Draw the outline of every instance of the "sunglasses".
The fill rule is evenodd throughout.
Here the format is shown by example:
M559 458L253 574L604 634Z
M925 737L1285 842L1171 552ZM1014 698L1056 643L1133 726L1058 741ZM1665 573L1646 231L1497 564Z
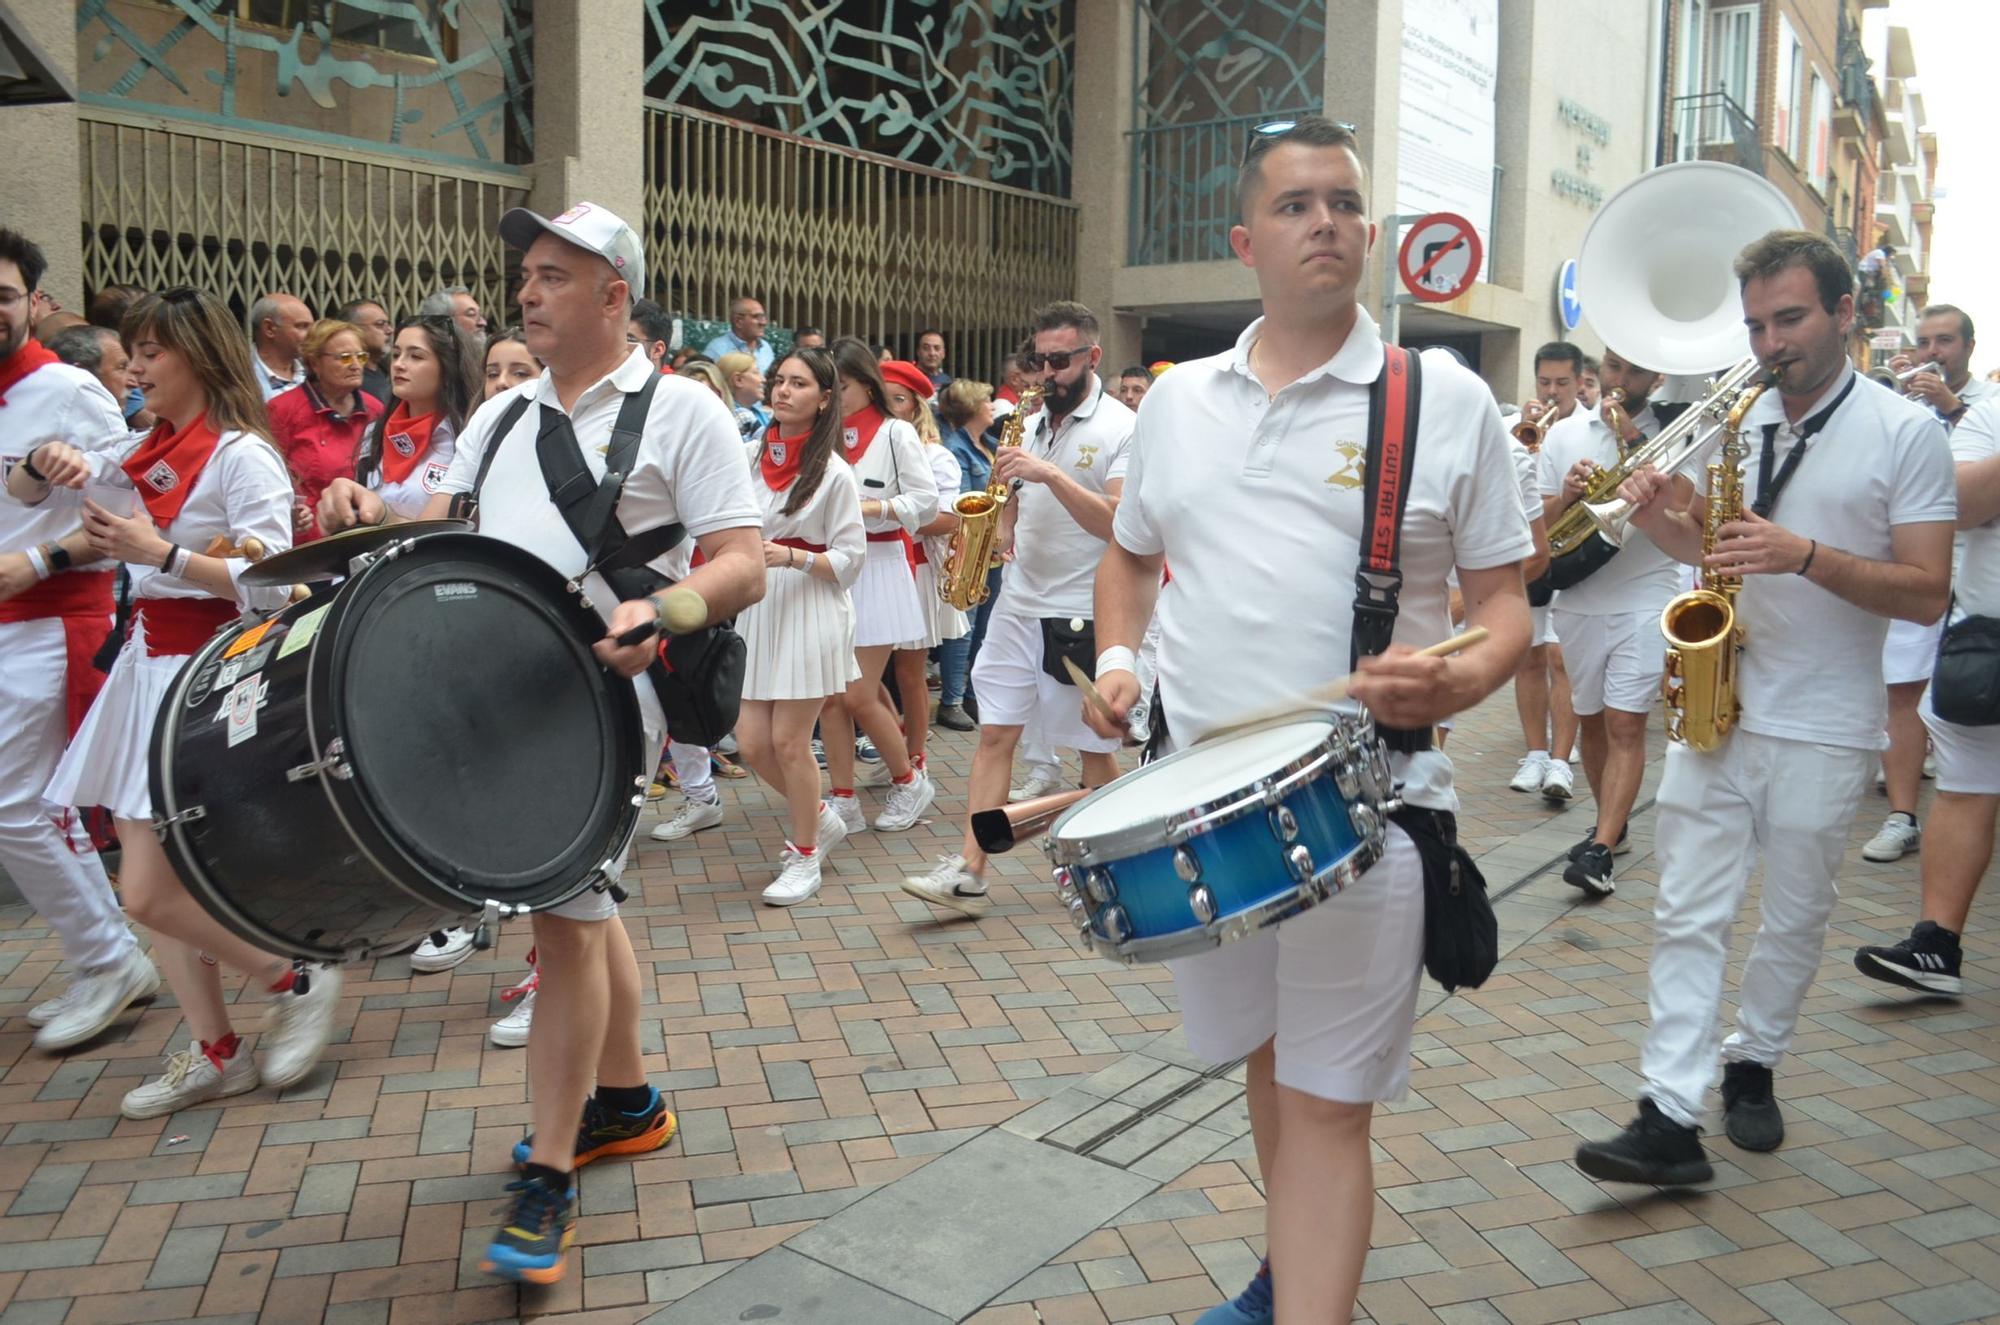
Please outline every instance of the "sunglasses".
M1070 351L1038 352L1031 351L1022 354L1019 359L1021 366L1028 371L1039 371L1045 366L1055 371L1065 371L1074 359L1087 356L1091 347L1086 347L1081 349Z
M321 357L338 363L344 366L351 366L357 364L363 364L368 361L368 357L364 352L356 351L323 353Z
M1282 139L1299 127L1301 121L1297 118L1282 118L1262 122L1251 127L1245 147L1245 157L1257 150L1260 144L1268 145ZM1350 121L1330 121L1338 128L1351 134L1358 133L1357 126Z

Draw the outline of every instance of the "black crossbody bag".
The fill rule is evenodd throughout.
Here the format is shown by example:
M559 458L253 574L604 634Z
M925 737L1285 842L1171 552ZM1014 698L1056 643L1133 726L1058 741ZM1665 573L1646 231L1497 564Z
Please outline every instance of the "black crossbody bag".
M1976 727L2000 725L2000 618L1970 614L1952 622L1947 611L1947 624L1940 636L1930 691L1931 707L1938 717L1957 726Z
M1421 369L1418 355L1387 345L1383 370L1370 389L1369 430L1364 485L1366 520L1358 570L1349 666L1384 651L1391 643L1403 579L1399 567L1400 539L1416 449L1420 411ZM1483 876L1457 838L1454 813L1405 805L1389 816L1409 836L1420 857L1424 891L1423 961L1429 975L1448 991L1478 987L1489 977L1498 961L1498 928ZM1376 727L1389 749L1407 754L1433 748L1434 731L1386 728Z
M650 403L660 378L651 374L640 389L625 395L606 450L606 468L601 481L591 476L568 414L544 404L537 436L537 455L549 496L595 569L621 601L648 597L675 583L648 565L686 539L685 527L675 522L628 537L615 511L640 444ZM646 669L674 740L690 745L711 746L733 731L738 718L747 662L747 645L727 622L668 638ZM498 421L481 460L468 507L475 514L478 494L499 446L527 409L527 398L518 396Z

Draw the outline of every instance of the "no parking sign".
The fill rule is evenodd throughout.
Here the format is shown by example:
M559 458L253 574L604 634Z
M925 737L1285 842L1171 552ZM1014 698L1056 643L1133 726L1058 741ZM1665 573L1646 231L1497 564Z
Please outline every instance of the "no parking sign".
M1399 254L1398 269L1404 286L1415 299L1426 302L1446 302L1462 296L1478 278L1483 255L1480 239L1471 222L1455 213L1441 212L1424 216L1407 229Z

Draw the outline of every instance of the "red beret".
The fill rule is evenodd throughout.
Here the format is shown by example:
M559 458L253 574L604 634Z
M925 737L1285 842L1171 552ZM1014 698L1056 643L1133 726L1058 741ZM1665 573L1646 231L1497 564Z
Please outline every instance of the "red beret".
M902 386L921 399L929 400L935 393L935 389L927 375L914 363L902 360L891 360L881 363L880 372L885 381Z

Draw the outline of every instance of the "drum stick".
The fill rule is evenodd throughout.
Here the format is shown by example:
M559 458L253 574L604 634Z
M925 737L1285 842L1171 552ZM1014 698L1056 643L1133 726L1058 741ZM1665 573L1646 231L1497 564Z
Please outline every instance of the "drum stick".
M990 854L1004 853L1017 843L1038 834L1048 828L1060 814L1088 794L1090 789L1074 789L997 808L978 811L971 814L971 832L980 849Z
M1272 707L1209 734L1204 741L1235 732L1262 722L1302 712L1331 707L1345 699L1357 674L1350 673L1324 685L1307 691L1287 703ZM1415 651L1415 657L1443 657L1485 641L1489 632L1483 627L1475 627L1458 635Z
M1117 716L1090 678L1073 659L1063 656L1062 661L1071 678L1083 696L1086 704L1108 723L1123 730L1127 729L1127 724Z
M696 591L681 586L666 591L655 619L630 628L613 638L618 647L627 647L641 643L657 634L663 621L669 635L685 635L701 629L707 624L709 612L705 599Z

